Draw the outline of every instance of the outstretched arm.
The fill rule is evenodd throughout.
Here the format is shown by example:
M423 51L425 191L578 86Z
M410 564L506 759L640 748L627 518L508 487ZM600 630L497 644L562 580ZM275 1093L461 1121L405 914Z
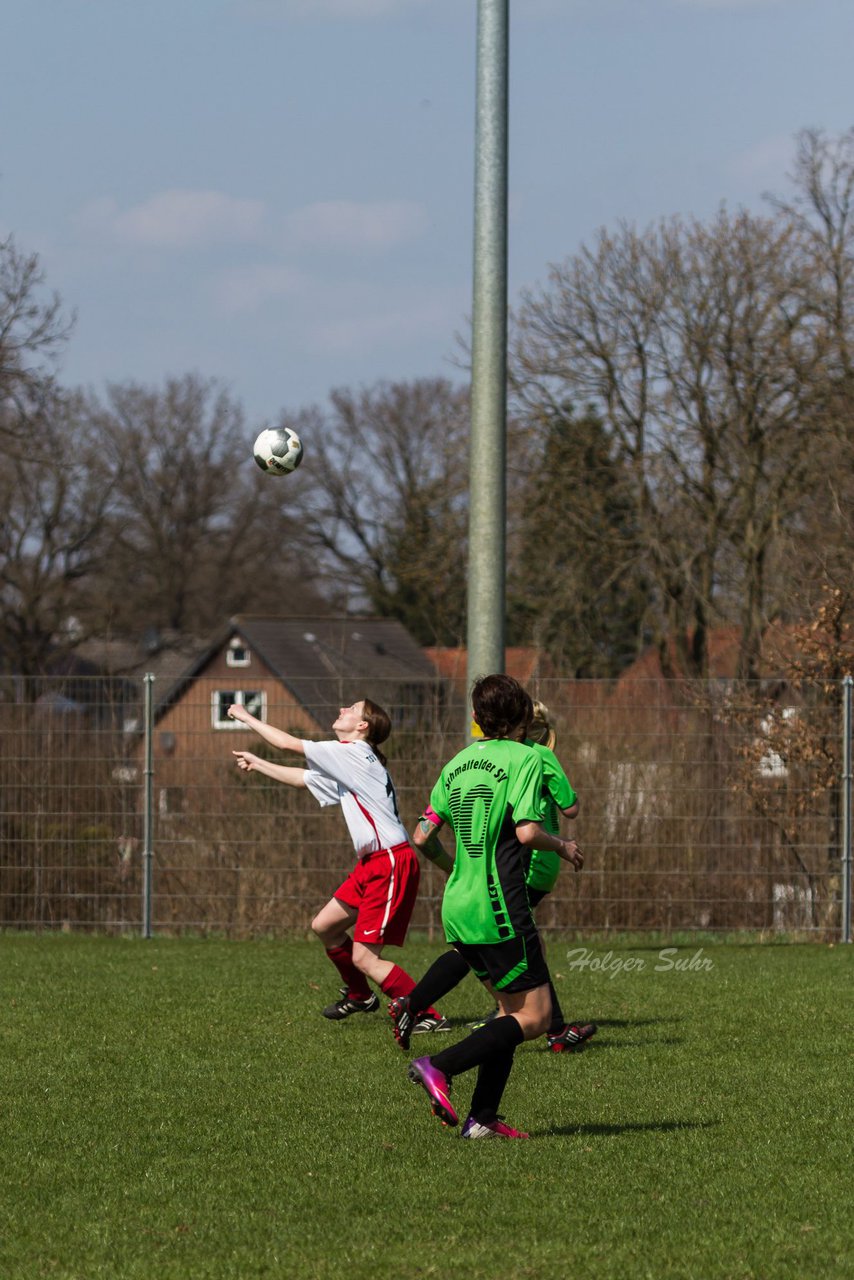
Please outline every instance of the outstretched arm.
M581 869L585 860L575 839L564 840L547 832L538 822L530 821L516 825L516 834L521 843L528 848L553 852L572 865L577 872Z
M253 730L269 744L282 750L288 750L304 754L304 745L302 740L255 717L241 704L233 704L228 709L228 716L244 724Z
M413 836L413 843L420 852L446 874L450 873L454 863L454 859L444 848L438 837L438 831L443 824L440 820L437 826L425 813L419 820Z
M299 767L279 765L259 757L250 752L244 751L233 751L238 768L246 772L257 771L276 780L295 787L306 787L305 779L306 769Z

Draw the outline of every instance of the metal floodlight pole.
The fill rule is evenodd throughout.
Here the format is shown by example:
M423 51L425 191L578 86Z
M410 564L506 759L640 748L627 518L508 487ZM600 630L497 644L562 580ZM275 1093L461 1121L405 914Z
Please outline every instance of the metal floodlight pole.
M153 688L155 677L151 672L144 675L144 736L143 855L143 885L142 936L148 939L152 937L152 877L153 855Z
M507 292L507 219L509 0L478 0L475 153L474 247L469 512L469 552L467 618L467 676L469 689L477 675L504 671L505 619Z
M854 680L849 674L843 681L843 729L842 818L841 935L841 941L851 944L852 938L852 702L854 698Z

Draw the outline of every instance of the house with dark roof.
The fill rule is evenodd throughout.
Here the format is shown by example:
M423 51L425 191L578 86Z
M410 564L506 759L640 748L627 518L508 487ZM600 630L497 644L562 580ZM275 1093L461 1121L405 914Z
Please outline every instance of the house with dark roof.
M159 673L152 663L156 756L196 761L229 758L232 748L258 742L252 731L226 715L231 703L242 703L255 715L301 737L328 737L340 706L367 696L389 709L395 729L414 722L436 694L437 672L425 653L399 622L388 618L340 616L264 617L234 616L177 671L171 663Z

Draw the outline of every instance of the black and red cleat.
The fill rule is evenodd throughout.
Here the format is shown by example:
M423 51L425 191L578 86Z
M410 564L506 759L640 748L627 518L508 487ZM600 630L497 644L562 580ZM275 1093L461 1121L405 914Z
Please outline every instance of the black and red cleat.
M409 997L401 996L392 1000L389 1005L388 1010L392 1023L395 1039L402 1050L409 1051L410 1039L418 1019L410 1009Z
M580 1052L585 1044L597 1031L597 1026L594 1022L589 1024L567 1024L560 1033L548 1034L547 1041L549 1049L553 1052Z

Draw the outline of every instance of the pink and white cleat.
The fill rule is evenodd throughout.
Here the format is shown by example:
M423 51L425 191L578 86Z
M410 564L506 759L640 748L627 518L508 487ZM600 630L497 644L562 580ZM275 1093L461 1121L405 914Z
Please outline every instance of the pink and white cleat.
M458 1125L458 1117L450 1101L450 1081L442 1072L433 1066L429 1057L422 1057L411 1061L408 1070L409 1079L424 1088L431 1102L432 1111L445 1125L454 1126Z
M480 1122L470 1115L465 1122L459 1137L468 1139L501 1137L505 1138L526 1139L531 1136L527 1133L519 1131L505 1124L500 1117L496 1117L495 1121L486 1123Z

